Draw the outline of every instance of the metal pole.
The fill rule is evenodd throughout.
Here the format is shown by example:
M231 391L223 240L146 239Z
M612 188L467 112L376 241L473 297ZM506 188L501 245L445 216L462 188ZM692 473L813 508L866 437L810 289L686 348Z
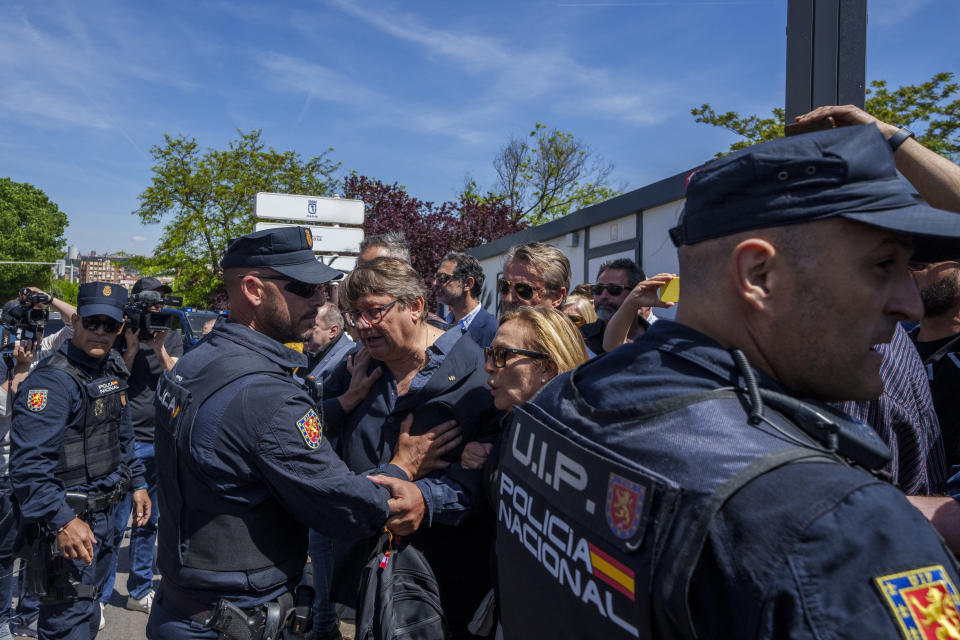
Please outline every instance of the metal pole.
M853 104L862 108L865 100L866 0L789 0L788 7L785 107L787 122L791 122L794 117L822 105Z

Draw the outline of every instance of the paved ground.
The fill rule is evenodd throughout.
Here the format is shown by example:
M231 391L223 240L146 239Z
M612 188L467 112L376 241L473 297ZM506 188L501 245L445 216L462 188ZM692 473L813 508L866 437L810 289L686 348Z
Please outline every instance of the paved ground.
M144 613L127 610L125 606L128 594L126 588L127 573L129 569L129 563L127 549L129 539L125 538L121 548L114 592L105 610L106 627L97 635L98 640L146 640L145 629L148 616ZM354 626L344 621L341 625L341 631L345 640L353 640L354 634ZM155 583L159 582L159 575L155 575Z

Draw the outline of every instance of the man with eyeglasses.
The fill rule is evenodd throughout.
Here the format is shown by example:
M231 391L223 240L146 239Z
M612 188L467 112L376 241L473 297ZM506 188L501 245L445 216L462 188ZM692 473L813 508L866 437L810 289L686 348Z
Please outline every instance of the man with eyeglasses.
M523 306L540 306L560 308L570 288L571 272L569 261L560 249L547 243L532 242L522 245L514 246L508 251L503 268L503 273L497 284L501 299L501 311L513 310Z
M98 600L115 547L113 534L115 505L133 488L134 526L143 526L152 512L141 462L134 456L134 436L128 408L126 366L111 348L123 325L123 310L128 294L119 285L97 281L79 287L77 312L72 318L73 336L57 353L42 361L21 385L14 403L12 428L11 475L25 541L31 542L31 588L41 598L37 631L40 638L90 639L97 635L101 614Z
M604 331L609 320L620 307L636 284L646 279L644 272L631 260L624 257L603 263L600 267L596 283L591 286L591 292L594 297L594 307L598 317L597 321L579 327L588 348L595 354L604 354L603 341ZM627 338L631 340L640 335L656 320L650 307L641 307L631 325Z
M485 277L479 261L471 255L459 252L449 252L444 257L434 277L436 296L438 301L450 307L450 311L445 320L450 325L456 324L465 332L469 334L479 346L486 347L490 345L497 330L497 318L485 310L479 302Z
M265 636L280 637L306 562L308 530L312 528L327 536L353 539L372 536L386 526L399 535L408 535L417 529L425 511L422 495L414 484L380 474L369 478L350 473L329 445L317 396L293 378L293 371L308 364L306 356L283 345L308 339L323 299L323 284L343 274L316 260L310 230L300 226L255 232L232 240L220 263L231 309L227 320L218 322L205 340L179 360L173 372L164 372L157 389L156 457L159 471L158 497L163 525L159 529L158 566L163 577L148 620L147 637L156 640L191 638L234 638L229 629L264 629Z

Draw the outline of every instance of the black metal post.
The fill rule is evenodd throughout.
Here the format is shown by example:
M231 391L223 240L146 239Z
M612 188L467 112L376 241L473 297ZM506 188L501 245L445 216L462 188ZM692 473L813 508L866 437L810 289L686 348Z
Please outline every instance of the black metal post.
M788 124L795 117L820 105L839 104L853 104L863 108L865 97L865 73L867 0L789 0L788 7L787 42L786 91L785 109Z

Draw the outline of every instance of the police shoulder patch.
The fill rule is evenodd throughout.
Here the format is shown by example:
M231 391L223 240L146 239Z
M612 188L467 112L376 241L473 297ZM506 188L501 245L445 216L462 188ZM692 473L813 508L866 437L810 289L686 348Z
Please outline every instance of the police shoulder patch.
M27 405L28 409L34 412L40 412L47 406L48 393L48 389L30 389L27 394Z
M607 522L611 530L618 538L629 539L637 532L644 507L646 490L644 486L613 473L610 473L609 477L605 511Z
M904 572L877 577L875 581L906 640L923 639L960 638L960 614L957 607L960 602L956 588L947 572L942 565L934 565Z
M296 424L307 446L312 449L319 447L322 439L321 421L314 409L310 409L303 417L298 420Z

